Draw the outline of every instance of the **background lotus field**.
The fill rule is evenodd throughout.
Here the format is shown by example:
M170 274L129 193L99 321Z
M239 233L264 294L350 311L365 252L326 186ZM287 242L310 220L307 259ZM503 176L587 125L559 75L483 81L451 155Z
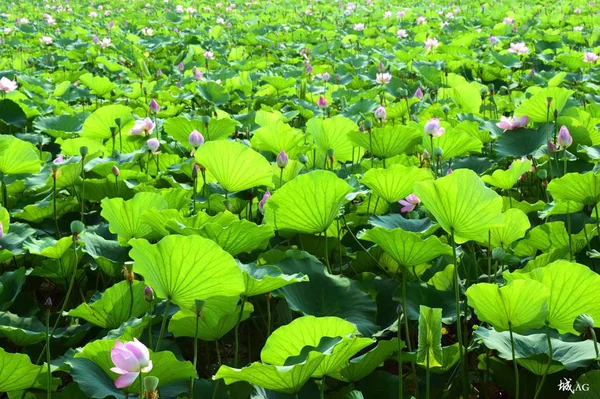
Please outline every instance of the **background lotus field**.
M31 1L2 4L0 65L0 398L301 398L600 398L600 358L595 326L600 317L599 235L600 85L600 7L593 1L460 2L406 3L386 1L171 1Z

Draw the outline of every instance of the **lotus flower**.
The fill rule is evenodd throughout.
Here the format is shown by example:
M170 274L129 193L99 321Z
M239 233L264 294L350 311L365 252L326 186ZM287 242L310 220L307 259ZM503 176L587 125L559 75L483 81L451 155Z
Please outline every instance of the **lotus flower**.
M386 84L390 82L392 76L391 74L386 72L387 73L377 73L376 76L376 82L379 84Z
M569 147L572 143L573 139L567 127L563 125L560 129L557 138L557 145L558 143L560 149L565 149Z
M364 31L365 28L365 24L363 23L356 23L355 25L354 23L353 29L356 31Z
M424 130L425 134L426 134L433 137L438 137L444 134L445 132L445 128L441 127L439 118L431 118L425 123Z
M179 62L178 66L177 67L179 71L183 71L185 68L185 66L183 62Z
M491 45L497 44L498 40L495 36L491 35L490 34L489 41Z
M324 96L320 96L318 100L317 105L320 108L324 108L328 107L328 102L325 98Z
M426 50L430 50L433 47L438 47L439 45L439 43L437 39L435 38L430 38L425 41L425 48Z
M505 131L512 130L520 128L527 126L529 119L527 116L518 117L514 116L509 118L501 116L500 122L496 124L497 126Z
M381 121L381 120L385 120L387 118L387 114L386 110L383 106L379 106L375 111L374 114L375 118Z
M203 53L204 57L209 60L214 60L214 53L211 51L208 50Z
M409 194L405 199L401 200L398 201L400 205L403 205L402 209L401 207L401 212L405 213L414 210L420 203L421 202L419 198L414 194Z
M259 202L258 207L259 211L263 214L265 213L264 207L268 199L271 198L271 194L269 190L267 190L264 194L262 198Z
M558 152L558 150L556 146L552 140L548 141L547 146L549 152Z
M160 107L156 100L154 99L152 99L149 105L150 110L154 113L158 113L160 111Z
M407 14L403 11L398 11L396 15L398 19L399 18L402 18Z
M331 78L331 76L328 72L324 72L321 76L321 79L326 82Z
M517 53L519 55L529 54L529 50L526 46L524 42L520 42L518 43L510 43L510 47L507 52L513 53Z
M583 29L583 26L576 26L572 29L575 31L583 31L584 27Z
M121 389L132 385L133 383L141 373L147 373L151 371L153 367L148 348L135 337L133 342L128 342L124 344L119 341L115 342L115 346L111 349L111 359L115 367L111 368L111 371L120 375L115 382L115 387Z
M584 58L583 61L587 63L594 63L598 60L599 56L595 53L591 52L587 52L584 54Z
M104 49L112 45L111 40L110 38L103 38L98 44L100 45L102 49Z
M418 88L417 88L414 94L414 97L419 98L417 99L422 100L424 95L423 92L420 87Z
M398 29L397 34L397 36L399 39L406 38L408 35L405 29Z
M54 164L61 164L65 162L65 159L63 155L62 154L58 154L56 158L53 161Z
M416 20L416 24L419 25L425 24L427 22L425 17L421 16L419 16Z
M194 75L194 76L197 80L201 80L203 77L203 75L201 71L195 67L194 66L192 71Z
M120 170L117 165L113 165L112 168L112 172L115 177L121 176L120 175Z
M580 15L581 14L581 10L582 9L578 8L574 10L574 12L576 15Z
M139 135L143 133L145 133L147 136L151 134L155 126L151 119L147 117L148 118L137 120L136 120L134 125L131 129L130 133L133 135Z
M159 148L160 148L160 144L159 140L155 138L150 138L146 143L148 147L148 148L152 153L156 153Z
M190 134L188 140L189 143L191 147L196 148L197 148L203 144L204 144L204 138L202 134L196 130L193 130Z
M285 151L286 150L281 150L281 152L277 155L276 160L276 164L282 169L286 167L289 161L289 159Z
M0 80L0 91L2 91L6 93L14 92L17 88L17 84L15 80L10 80L6 77L2 77Z
M40 42L46 45L49 45L53 43L53 39L51 37L47 36L43 36L40 38Z

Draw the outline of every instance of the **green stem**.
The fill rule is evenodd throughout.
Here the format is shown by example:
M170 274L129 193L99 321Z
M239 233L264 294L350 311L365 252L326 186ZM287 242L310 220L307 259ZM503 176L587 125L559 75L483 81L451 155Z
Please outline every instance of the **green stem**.
M197 372L197 368L198 348L198 333L200 317L200 314L196 313L196 320L194 337L193 348L194 352L193 357L193 365L195 372ZM190 380L190 398L193 399L194 394L193 393L194 385L194 381L195 377L191 377Z
M154 352L158 352L160 349L165 329L167 322L168 314L170 306L170 299L171 298L167 297L165 305L165 309L163 315L163 319L161 324L161 328L159 334L156 347L155 348Z
M591 246L586 227L585 220L585 216L586 216L584 211L582 208L581 212L583 227L584 236L585 238L588 251L592 251ZM596 268L594 258L590 258L592 262L593 270L596 271Z
M407 273L403 273L402 280L401 285L402 283L402 304L404 316L404 321L405 337L407 345L408 351L412 353L412 346L410 336L410 331L408 323L407 310L407 296L406 292L407 282Z
M325 229L324 232L324 252L325 262L327 269L330 274L333 274L331 268L329 261L328 252L327 230L328 229Z
M271 303L270 305L271 296L269 295L266 296L267 300L267 339L271 334L271 324L272 320L271 309Z
M341 236L341 232L339 224L339 218L336 219L336 224L338 235L338 245L339 265L339 274L342 275L343 271L343 258L342 251Z
M563 153L563 176L567 174L567 163L566 150Z
M492 258L491 238L491 230L488 230L488 277L487 282L490 283L491 281Z
M515 349L514 340L511 322L509 320L508 324L511 343L511 348L512 356L514 371L514 377L516 386L515 399L519 399L520 395L520 391L519 374L517 362L515 355Z
M148 326L148 337L149 347L151 348L153 347L152 328L152 324L153 308L153 304L151 301L150 306L150 312L149 314L151 318L150 322Z
M81 213L80 217L82 222L84 221L85 201L85 171L83 162L84 158L82 158L82 182L81 201Z
M221 360L221 356L220 352L219 343L218 339L216 340L215 341L216 352L218 364L220 366L222 362Z
M129 285L130 299L130 305L128 315L128 320L132 317L134 304L134 297L133 286L133 282L132 280L128 280Z
M600 364L600 352L598 347L597 338L596 334L593 328L590 328L590 332L594 343L595 352L596 354L596 359Z
M569 244L569 261L573 261L573 253L572 238L571 231L572 233L571 220L571 215L569 212L569 202L567 202L567 225ZM584 225L584 231L585 229L585 223Z
M242 300L242 301L240 310L234 333L235 334L234 353L234 367L236 368L238 367L239 353L239 326L243 316L244 306L246 301L246 297L243 295L241 296Z
M280 172L279 185L280 189L282 187L282 183L283 173L284 169L282 168L280 168Z
M140 371L139 377L140 383L140 399L143 399L145 397L144 392L143 375L144 374Z
M50 341L51 336L50 331L50 309L48 309L46 313L46 352L47 370L48 374L47 379L47 399L51 399L51 381L52 377L51 372L51 364Z
M431 351L427 350L426 361L426 399L430 399L430 352Z
M56 181L56 177L53 172L53 215L54 219L57 238L60 239L61 237L60 231L58 223L57 212L57 196L56 198L57 192Z
M398 372L398 381L399 399L403 399L403 384L402 361L402 352L401 329L401 317L402 313L398 312L397 328L398 354L397 352ZM405 309L402 310L405 312Z
M9 198L8 197L8 193L6 184L4 180L4 175L0 173L0 180L2 191L3 203L4 209L5 207L8 211L9 210L9 206L8 202Z
M534 398L534 399L538 399L539 396L543 387L553 359L553 354L552 345L549 332L549 326L547 321L546 324L546 334L549 351L549 358L540 383L535 393Z
M322 381L321 379L320 390L320 398L323 399L325 398L324 394L325 390L325 377L323 377Z
M454 276L453 274L455 296L456 314L456 328L457 340L459 344L459 352L462 370L461 371L463 382L463 398L469 398L469 387L466 363L465 359L466 355L462 337L460 301L460 291L458 271L458 262L456 250L456 244L454 236L454 229L451 227L451 244L453 252L454 270Z

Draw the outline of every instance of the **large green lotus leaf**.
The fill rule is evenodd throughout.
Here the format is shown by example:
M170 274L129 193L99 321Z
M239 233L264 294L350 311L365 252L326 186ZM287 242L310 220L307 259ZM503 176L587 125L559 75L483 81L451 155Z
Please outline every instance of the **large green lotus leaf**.
M245 219L240 219L227 226L222 226L215 223L208 223L204 225L199 234L214 241L222 248L233 256L243 253L248 253L258 249L264 250L267 246L270 239L274 234L272 227L268 225L258 225Z
M572 398L576 397L578 399L594 399L600 397L600 370L591 370L577 378L576 384L572 384L576 387L578 385L582 387L587 387L587 390L583 390L577 391L576 396L571 396Z
M552 327L556 329L561 333L569 333L577 334L573 327L573 322L578 315L587 313L595 320L600 320L600 293L598 289L600 282L600 276L586 266L576 263L572 263L565 260L557 260L544 267L538 268L527 274L504 273L505 280L530 279L536 280L546 286L550 293L548 301L548 312L547 319Z
M245 381L254 385L274 391L292 394L298 392L302 387L311 377L320 364L327 356L321 352L311 351L303 362L297 363L293 365L279 366L264 364L259 362L255 362L241 369L235 369L228 366L222 365L212 379L224 379L226 385L241 381Z
M346 196L352 189L347 183L331 172L322 170L317 170L299 176L276 191L266 203L265 210L265 220L268 224L272 224L276 230L290 230L303 233L321 233L330 226L339 212L340 208L346 200Z
M600 200L600 176L592 172L588 172L583 174L575 173L569 173L559 178L552 179L547 188L555 200L568 200L577 202L588 205L596 205Z
M123 135L129 135L134 122L131 108L118 104L104 106L96 110L87 118L83 124L81 136L92 139L101 140L110 139L112 135L110 127L116 127L115 119L121 119L121 131Z
M170 234L170 232L167 226L170 222L175 221L182 217L180 212L175 209L164 209L160 210L156 208L152 208L147 210L142 214L141 219L142 224L149 226L155 233L162 237L166 236Z
M503 214L504 223L501 227L497 227L490 229L491 235L491 248L509 248L512 243L524 237L531 226L529 219L524 212L516 208L507 209ZM486 233L486 237L482 237L479 241L487 247L489 238Z
M197 337L202 340L209 341L213 341L218 340L234 328L238 321L242 305L238 305L239 297L235 296L233 297L212 297L206 299L201 318L198 323ZM196 323L197 319L195 311L188 309L180 309L170 320L168 329L175 337L194 337L196 330ZM254 309L251 303L245 302L241 321L249 318Z
M207 169L212 174L225 190L229 192L236 192L260 186L272 187L272 171L269 162L259 153L241 143L225 140L206 142L196 151L195 156L196 161Z
M198 91L201 96L207 101L214 104L215 106L219 106L224 104L228 102L230 98L228 91L224 87L217 83L212 81L208 81L197 86Z
M482 176L482 180L486 183L497 188L505 190L510 190L517 182L522 175L530 171L532 164L530 160L520 161L521 160L512 162L510 169L504 170L495 170L492 175L486 175Z
M462 110L468 113L478 114L482 103L482 100L480 90L480 84L474 82L456 85L458 86L451 88L440 88L440 98L449 98Z
M100 327L112 329L117 328L132 317L138 317L149 310L149 304L144 298L144 293L145 283L138 281L133 281L133 299L131 295L128 281L121 281L106 290L99 299L90 304L84 303L73 309L68 312L69 316L82 318ZM129 314L132 299L133 301L133 306L131 314Z
M521 257L530 256L535 256L538 251L545 252L551 251L553 249L569 248L569 238L563 222L558 221L556 222L550 222L537 226L528 232L525 238L517 243L514 248L514 254Z
M306 123L307 131L312 137L317 147L322 153L326 153L333 148L336 161L346 162L352 160L352 143L348 136L349 133L358 131L358 127L354 121L343 116L338 115L331 118L322 119L316 118L311 119Z
M401 125L391 126L388 125L383 128L373 128L370 134L357 131L349 133L350 140L357 146L359 146L371 152L376 156L380 158L390 158L400 154L412 152L416 145L420 144L422 139L422 132L418 127Z
M88 398L101 399L109 397L117 399L124 399L125 395L122 391L115 387L113 379L108 375L97 365L91 360L84 358L72 358L65 362L71 369L70 374L74 382L66 387L76 386L84 393L83 397Z
M18 391L34 387L46 389L47 380L47 365L33 365L28 355L17 353L8 353L0 346L0 392ZM51 390L55 390L60 380L52 377L51 384Z
M563 365L565 369L572 370L581 367L587 367L595 358L594 344L592 340L578 341L574 341L572 337L568 337L564 340L552 334L551 337L553 364L555 371L558 371L554 365L555 362ZM546 355L543 363L547 363L549 349L547 341L547 335L544 333L537 333L526 335L513 333L515 356L518 360L531 358L541 354ZM493 329L489 329L479 326L474 332L474 338L478 340L482 340L486 347L493 350L497 350L500 357L506 360L513 360L512 353L510 335L508 331L498 332Z
M181 217L181 215L176 219L167 220L166 229L175 234L188 235L200 235L203 226L209 223L212 224L217 224L223 227L225 227L239 220L237 216L228 211L224 211L212 216L208 215L207 213L201 212L191 217Z
M310 282L305 284L292 284L274 291L275 296L285 298L290 308L305 315L322 316L335 316L348 321L356 325L361 333L366 336L372 334L378 330L375 324L375 316L377 308L375 301L371 296L363 291L359 282L341 276L329 274L324 265L315 258L305 252L291 250L286 252L286 258L275 264L285 274L303 273L309 277Z
M443 152L442 159L449 159L460 156L466 155L470 153L480 153L483 144L479 139L460 130L449 129L448 131L441 136L434 138L433 142L434 148L442 148ZM428 137L423 143L424 147L430 149L431 144Z
M109 153L106 148L101 141L94 139L82 137L75 138L64 139L58 139L54 142L57 144L60 144L61 152L64 155L75 156L80 155L80 148L84 146L88 147L89 154L94 154L100 151L103 156Z
M443 374L451 370L460 360L460 350L458 346L458 342L448 346L442 346L441 364L440 366L432 367L431 372L438 374ZM403 355L403 359L412 363L420 364L422 363L417 363L417 352L408 352Z
M64 237L59 240L56 240L51 237L44 237L40 239L31 238L29 242L25 243L24 246L31 254L37 255L53 259L60 259L67 251L73 247L73 240L71 236Z
M281 366L285 364L288 358L300 355L304 347L318 347L323 338L331 338L340 337L341 341L334 347L332 353L324 359L311 376L319 378L337 371L347 363L356 353L375 342L373 339L357 337L357 327L353 324L337 317L324 317L304 316L294 320L290 323L278 328L268 338L261 352L261 358L262 362Z
M417 233L406 231L400 228L390 230L380 227L376 227L365 232L358 238L374 242L378 245L396 261L402 266L409 268L415 267L424 263L428 262L441 255L452 255L452 251L451 247L443 243L435 235L423 240Z
M442 308L430 308L421 304L418 327L418 338L417 363L427 368L441 367L443 363L443 355L441 342L442 336Z
M581 212L584 208L584 204L578 202L565 200L556 200L546 205L543 211L538 211L538 217L541 219L546 219L551 216L572 214Z
M408 167L400 164L395 164L386 169L380 169L374 168L367 171L364 175L362 182L371 189L377 195L389 203L393 203L413 193L414 183L418 181L433 180L433 175L430 169L426 168L420 168L413 166Z
M5 271L0 276L0 310L5 311L10 308L16 299L22 288L25 283L27 270L23 267L13 271Z
M37 174L40 170L40 161L38 153L33 145L10 135L0 135L0 173L7 175L16 174Z
M53 116L39 117L34 120L32 125L35 131L41 133L45 133L56 138L68 138L75 133L79 133L82 128L83 122L80 117L73 115L61 115L57 116Z
M9 312L0 312L0 336L6 339L18 347L24 347L44 341L46 337L44 324L36 318L32 317L20 317Z
M487 144L492 141L492 137L489 131L484 129L480 129L480 124L476 121L464 120L458 124L454 128L457 130L462 131L476 138L484 144Z
M190 120L181 116L167 119L164 124L164 129L167 134L172 137L189 150L193 149L189 143L189 135L194 129L203 134L205 141L225 139L229 136L234 133L237 122L229 118L220 119L212 118L209 122L208 129L204 122L200 120Z
M27 123L27 116L24 111L23 106L16 102L9 99L3 98L0 102L0 120L7 124L7 125L11 125L19 128L23 128Z
M262 151L268 151L275 155L279 154L283 149L290 159L295 159L308 148L303 145L306 139L304 134L300 131L292 128L287 124L281 121L276 124L271 124L258 128L253 134L251 141L252 147Z
M548 315L548 300L550 293L543 284L532 280L516 280L503 287L489 283L480 283L472 285L466 292L469 306L473 307L479 319L492 324L497 331L505 331L511 328L518 333L529 329L542 327Z
M449 233L454 232L456 242L461 243L471 240L477 240L490 229L502 225L502 199L492 190L486 187L483 181L473 171L466 169L459 169L448 175L434 181L424 181L415 183L415 194L422 200L428 211L432 213L444 230Z
M541 146L547 144L548 132L544 129L540 129L534 130L521 128L504 132L496 141L494 147L498 155L504 157L508 156L519 157L535 154Z
M448 291L453 290L454 286L454 264L448 264L443 270L436 273L427 281L427 285L431 286L439 291Z
M556 109L559 115L560 113L567 103L567 102L574 92L565 88L555 87L550 87L539 90L532 96L524 101L515 111L515 115L520 116L528 116L530 121L530 122L541 123L547 122L548 115L552 118ZM553 98L549 110L548 109L547 98Z
M153 245L143 239L135 239L130 242L132 249L129 254L134 261L134 270L145 277L146 282L155 290L157 297L170 299L173 303L183 308L191 308L196 299L207 298L214 296L237 296L244 291L244 284L242 274L233 257L212 241L198 236L181 236L171 235L161 239L158 243Z
M153 367L151 371L143 375L148 376L156 376L159 380L159 387L169 384L173 382L196 377L196 372L192 364L188 361L179 361L171 351L153 352L150 348L150 359L153 363ZM75 359L88 359L100 367L104 374L109 376L114 381L119 375L109 370L114 366L111 357L111 349L115 346L116 339L100 339L87 343L84 348L79 348L74 356ZM125 392L135 393L140 391L139 378L130 386L124 389Z
M355 358L350 359L345 366L335 373L331 374L332 377L339 380L347 382L355 382L363 379L388 359L392 354L398 350L398 342L397 338L393 338L390 340L386 340L378 341L377 345L365 353ZM405 347L404 343L401 341L401 348Z
M237 263L242 271L246 288L243 296L249 297L271 292L277 289L296 283L309 281L309 277L301 273L285 274L278 267L266 265L258 267L253 263L249 264Z
M543 210L547 204L544 201L540 200L533 204L526 201L518 201L515 199L507 197L502 197L503 201L503 212L509 209L518 209L522 211L526 214Z
M132 199L125 201L121 198L107 198L101 201L102 210L100 215L109 222L109 228L111 232L118 235L118 240L121 245L126 245L131 238L158 238L150 226L142 223L142 215L147 211L154 208L161 210L166 209L168 205L167 201L160 195L152 193L138 193Z
M92 93L98 96L103 97L110 97L110 92L117 86L115 83L111 82L109 78L102 76L94 76L90 73L87 73L80 76L78 80L90 89Z
M54 204L52 200L44 199L33 204L27 205L21 210L15 210L13 215L15 218L34 223L39 223L48 218L52 218L54 214L54 210L53 208ZM66 214L74 211L80 207L79 203L75 197L70 197L66 198L58 198L56 202L57 217L59 220Z

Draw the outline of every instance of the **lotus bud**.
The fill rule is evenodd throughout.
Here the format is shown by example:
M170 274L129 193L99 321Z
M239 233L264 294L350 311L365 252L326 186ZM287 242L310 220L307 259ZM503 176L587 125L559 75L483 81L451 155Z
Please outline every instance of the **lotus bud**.
M428 150L426 149L424 149L423 152L423 158L424 160L428 160L432 157L431 156Z
M445 104L442 107L442 111L447 115L449 111L449 106Z
M298 156L298 160L301 164L306 165L308 162L308 158L306 154L301 154Z
M492 252L492 259L496 260L494 261L502 262L504 259L506 254L504 249L500 248L494 248Z
M84 231L85 227L85 225L80 221L76 220L71 222L70 227L71 233L75 236L79 235L80 234Z
M439 147L435 147L433 151L434 158L439 158L443 157L443 149Z
M81 146L80 149L80 154L83 158L84 157L88 154L88 150L89 151L87 146Z
M550 108L553 100L553 97L548 97L546 98L547 108Z
M144 298L147 302L151 302L153 301L155 297L153 289L148 285L146 285L144 289Z
M1 239L4 234L4 229L2 221L0 221L0 237Z
M331 76L328 72L324 72L322 75L322 80L326 82L330 80Z
M480 90L480 94L482 98L486 96L487 96L488 92L489 92L487 88L481 88Z
M154 99L152 99L149 105L150 110L155 114L159 112L160 108L160 107L156 100Z
M206 302L203 300L195 300L195 311L197 316L200 317L202 314L202 312Z
M179 62L178 66L178 70L182 71L186 68L185 67L183 62Z
M380 61L378 66L378 70L381 72L385 71L385 66L383 62L381 61Z
M53 302L51 298L49 296L44 303L44 308L47 310L51 309L53 305Z
M446 175L449 175L453 173L453 169L452 168L448 168L446 172Z
M151 152L155 152L159 149L160 145L160 143L158 139L154 138L150 139L149 139L146 144L147 144L148 148Z
M552 140L548 141L547 146L549 152L557 152L558 150L556 146Z
M289 161L289 159L285 151L286 150L281 150L281 152L277 155L276 160L276 162L279 167L279 168L284 169L287 165Z
M267 190L264 194L262 198L259 202L258 207L259 211L263 214L265 213L265 211L264 207L267 201L271 196L271 194L269 190Z
M423 92L420 87L418 88L417 88L414 94L414 97L419 98L417 99L422 100L424 96Z
M490 93L494 93L495 89L493 84L489 84L488 87L488 89Z
M325 98L324 96L320 96L318 100L317 104L319 108L324 108L328 107L328 102Z
M573 324L573 328L578 332L582 334L585 333L594 328L594 321L592 317L588 314L579 314L575 319Z
M387 118L387 114L386 110L383 106L379 106L375 111L374 114L375 118L381 121L385 120Z
M538 178L542 180L546 180L548 176L548 174L547 170L543 169L539 169L538 171L537 169L537 174Z
M121 176L120 175L120 170L117 165L113 165L112 168L112 172L115 177Z
M558 116L558 111L556 108L553 113L553 117L556 119Z
M364 123L364 128L369 131L372 129L373 123L371 120L365 120Z
M196 130L194 130L190 133L188 141L191 147L196 148L204 144L204 138L202 134Z
M398 304L396 311L397 311L397 315L400 316L403 314L403 308L401 304ZM398 327L399 329L399 326Z
M135 279L135 275L133 271L133 268L134 264L132 261L128 261L124 263L123 268L123 272L125 280L132 281Z
M557 138L557 142L559 146L561 149L565 149L569 147L572 144L573 140L567 127L563 125L560 129Z

